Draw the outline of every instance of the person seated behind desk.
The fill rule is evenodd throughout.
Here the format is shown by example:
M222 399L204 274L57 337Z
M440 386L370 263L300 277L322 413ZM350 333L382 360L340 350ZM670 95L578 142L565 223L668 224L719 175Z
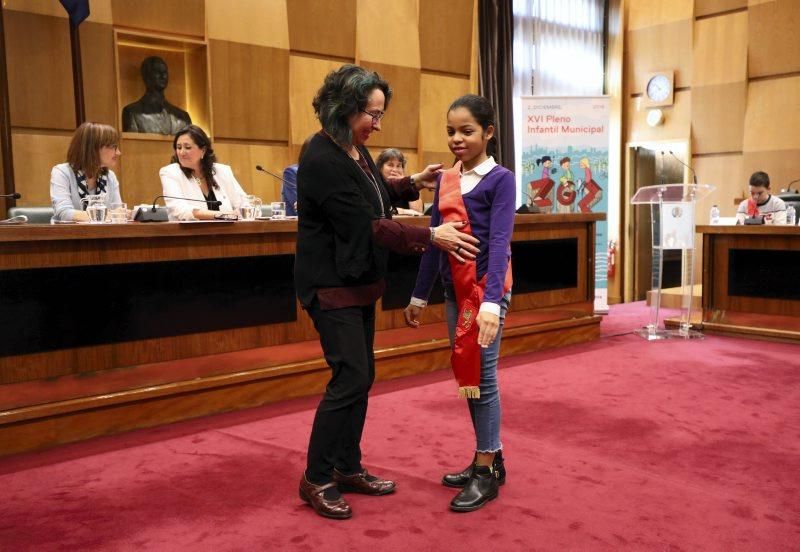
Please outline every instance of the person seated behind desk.
M234 176L230 167L216 162L216 158L209 138L200 126L191 125L175 134L173 142L174 154L172 158L173 163L160 169L159 174L164 195L198 200L190 201L182 199L164 198L171 220L212 220L222 213L231 213L238 214L240 207L245 200L246 194ZM215 202L204 205L203 202Z
M112 170L121 154L119 147L120 134L115 128L104 124L85 122L75 130L67 152L67 162L54 166L51 172L50 187L50 194L54 212L51 222L62 221L72 221L79 222L88 221L89 217L85 210L88 203L82 200L90 196L106 194L106 204L122 203L117 177Z
M293 164L285 168L283 174L283 182L281 192L281 201L285 203L286 213L287 216L297 216L297 174L300 160L305 152L313 135L310 135L302 145L298 155L298 163Z
M387 181L391 178L403 178L405 175L405 170L407 161L403 154L400 150L393 148L387 148L377 158L376 165L383 178ZM424 211L423 200L419 198L411 201L399 200L392 203L398 215L412 215L417 216L422 215Z
M786 205L784 201L770 193L770 180L768 174L762 171L757 171L750 176L749 187L750 198L741 202L736 213L737 224L744 224L747 218L762 216L765 224L786 224Z

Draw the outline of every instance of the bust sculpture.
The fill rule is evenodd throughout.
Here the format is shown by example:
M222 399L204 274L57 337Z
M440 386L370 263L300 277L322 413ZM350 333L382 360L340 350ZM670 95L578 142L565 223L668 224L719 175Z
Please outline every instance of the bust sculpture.
M161 57L151 56L142 61L141 74L146 87L146 92L140 99L124 107L122 114L122 127L125 132L155 133L172 135L192 123L191 118L187 112L171 104L166 100L164 92L168 84L169 78L167 64Z

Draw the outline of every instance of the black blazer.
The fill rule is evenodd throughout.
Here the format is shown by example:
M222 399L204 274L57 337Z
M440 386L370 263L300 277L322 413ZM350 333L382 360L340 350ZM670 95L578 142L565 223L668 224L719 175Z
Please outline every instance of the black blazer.
M311 140L299 164L297 180L298 226L295 272L296 291L302 305L307 307L314 300L317 288L357 286L375 283L385 276L389 250L374 237L375 229L391 217L391 200L417 195L412 189L409 194L401 194L392 186L386 186L366 148L359 146L359 152L367 161L381 195L379 199L374 186L354 160L324 134L318 133ZM420 253L426 247L419 245L427 233L426 229L413 228L422 231L422 239L417 231L412 239L402 235L408 227L390 221L391 232L381 231L381 235L393 234L396 242L412 242L412 250L407 252ZM386 219L381 221L381 202Z

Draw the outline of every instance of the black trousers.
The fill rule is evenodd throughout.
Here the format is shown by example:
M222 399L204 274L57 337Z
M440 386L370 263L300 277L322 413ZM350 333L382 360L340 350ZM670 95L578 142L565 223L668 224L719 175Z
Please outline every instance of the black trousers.
M375 304L368 307L351 307L324 311L316 301L308 310L319 336L326 360L333 373L317 410L312 429L308 451L306 476L313 484L324 484L331 481L334 468L347 475L357 473L362 469L360 443L368 405L368 393L375 378L374 345L375 323Z

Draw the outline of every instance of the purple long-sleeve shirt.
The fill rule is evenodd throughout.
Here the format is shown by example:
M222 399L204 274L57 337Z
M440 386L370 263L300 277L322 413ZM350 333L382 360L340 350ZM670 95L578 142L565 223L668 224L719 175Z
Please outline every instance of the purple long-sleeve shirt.
M462 196L467 210L473 236L478 239L480 252L477 257L477 276L479 280L488 273L484 297L484 302L499 304L502 297L505 277L511 254L510 243L513 231L516 202L516 184L514 174L498 164L470 191ZM441 274L444 285L452 284L452 277L447 252L431 247L422 257L413 296L419 299L427 300L437 275ZM438 206L439 196L437 187L431 217L431 227L437 227L443 222Z

